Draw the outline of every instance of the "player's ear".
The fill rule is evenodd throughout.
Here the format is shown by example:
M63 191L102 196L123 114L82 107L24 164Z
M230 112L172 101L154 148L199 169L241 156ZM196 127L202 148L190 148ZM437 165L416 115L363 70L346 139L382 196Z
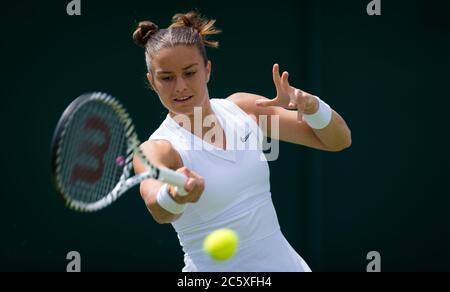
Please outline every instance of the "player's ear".
M151 72L148 72L146 75L148 81L151 89L155 91L156 93L156 88L155 88L153 76Z
M211 61L208 60L206 67L206 82L208 83L210 79L211 69L212 64Z

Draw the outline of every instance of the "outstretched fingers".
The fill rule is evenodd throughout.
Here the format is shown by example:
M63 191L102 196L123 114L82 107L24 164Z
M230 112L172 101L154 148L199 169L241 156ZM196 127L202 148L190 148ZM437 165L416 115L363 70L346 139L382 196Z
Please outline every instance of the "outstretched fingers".
M303 91L302 91L299 89L295 89L293 97L293 100L295 100L295 107L296 105L298 116L297 114L297 119L300 123L302 121L304 109L305 107L305 100L303 97Z
M273 74L273 80L276 88L277 94L281 91L281 77L279 71L279 65L274 63L272 72Z
M282 84L282 78L279 73L279 67L278 63L273 65L272 73L273 81L276 88L276 98L272 99L259 99L254 102L258 106L277 106L279 102L279 98L278 98L283 91Z

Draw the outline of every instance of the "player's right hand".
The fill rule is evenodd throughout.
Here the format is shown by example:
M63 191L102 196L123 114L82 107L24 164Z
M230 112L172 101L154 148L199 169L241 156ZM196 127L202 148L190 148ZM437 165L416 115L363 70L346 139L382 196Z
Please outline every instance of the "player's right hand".
M189 202L193 203L197 202L200 198L203 192L205 187L205 183L204 178L199 175L186 167L182 167L176 170L176 171L184 174L187 178L186 182L184 186L185 191L189 193L185 196L182 196L176 193L176 188L172 186L169 186L169 192L176 203L183 204Z

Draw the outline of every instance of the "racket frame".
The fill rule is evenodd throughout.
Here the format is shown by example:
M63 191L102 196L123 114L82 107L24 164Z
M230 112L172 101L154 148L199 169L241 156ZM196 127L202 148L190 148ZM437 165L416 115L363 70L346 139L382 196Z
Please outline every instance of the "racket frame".
M184 190L184 186L186 179L184 175L164 167L157 167L152 164L145 155L140 147L140 143L131 118L125 109L119 101L110 95L100 92L93 92L83 94L77 98L66 108L58 122L52 139L51 150L51 169L52 183L54 187L65 201L67 207L79 211L93 212L104 208L114 202L124 193L134 186L147 179L155 179L175 186L178 194L183 196L188 194ZM122 173L117 184L110 192L99 200L94 202L85 202L73 199L71 196L67 195L67 191L64 186L63 179L61 175L61 163L60 154L68 126L76 111L87 102L101 102L113 109L123 126L127 143L127 148L125 161ZM131 177L132 161L134 153L138 157L147 168L147 171Z

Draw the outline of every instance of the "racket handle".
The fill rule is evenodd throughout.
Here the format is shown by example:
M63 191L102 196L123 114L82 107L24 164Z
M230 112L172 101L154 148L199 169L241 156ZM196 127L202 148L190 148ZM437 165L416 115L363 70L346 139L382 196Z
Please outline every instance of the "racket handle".
M189 193L185 191L184 186L187 179L187 178L184 174L170 170L171 169L160 167L162 168L159 168L160 173L159 174L159 180L160 180L173 186L176 187L176 191L179 195L184 196L185 196Z

